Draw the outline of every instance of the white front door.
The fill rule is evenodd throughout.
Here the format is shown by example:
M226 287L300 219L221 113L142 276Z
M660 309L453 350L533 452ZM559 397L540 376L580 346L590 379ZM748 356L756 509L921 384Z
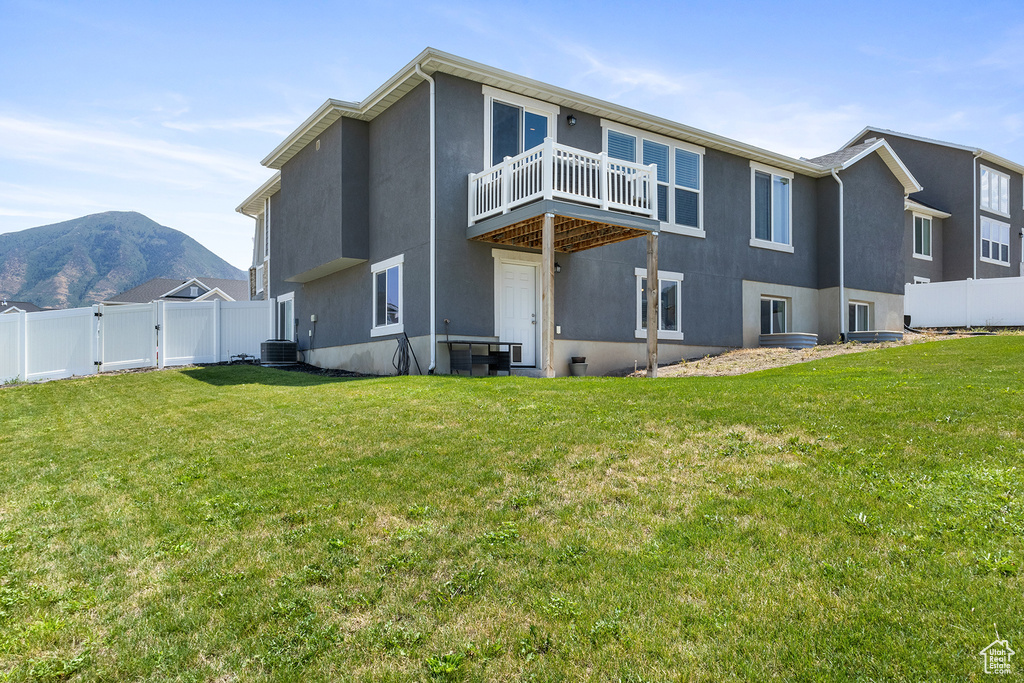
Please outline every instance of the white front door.
M536 366L536 339L539 322L537 318L537 290L536 286L537 274L537 266L526 264L499 261L499 287L495 303L498 308L498 335L500 341L522 343L522 360L515 365Z

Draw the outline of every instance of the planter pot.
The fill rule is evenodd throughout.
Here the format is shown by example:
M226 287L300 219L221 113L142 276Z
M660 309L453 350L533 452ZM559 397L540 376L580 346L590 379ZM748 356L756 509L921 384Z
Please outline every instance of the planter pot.
M569 372L570 376L578 377L587 376L588 363L574 363L569 363Z

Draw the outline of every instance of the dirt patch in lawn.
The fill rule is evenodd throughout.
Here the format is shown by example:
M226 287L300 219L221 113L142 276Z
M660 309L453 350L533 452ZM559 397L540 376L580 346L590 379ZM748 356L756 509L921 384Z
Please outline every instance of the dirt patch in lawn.
M854 342L820 345L807 349L753 348L730 351L716 356L710 356L659 367L658 377L715 376L736 375L817 360L838 355L863 352L883 348L933 341L963 338L972 335L964 332L945 333L935 332L906 332L902 341L877 343L858 343ZM634 377L645 377L645 370L629 374Z

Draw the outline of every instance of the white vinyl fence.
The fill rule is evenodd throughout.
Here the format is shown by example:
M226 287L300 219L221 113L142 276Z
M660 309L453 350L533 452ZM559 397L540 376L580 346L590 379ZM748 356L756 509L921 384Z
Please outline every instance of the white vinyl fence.
M1012 277L914 284L906 284L904 306L905 314L911 315L911 327L989 327L1024 326L1024 277Z
M32 381L132 368L222 362L241 354L259 357L261 342L274 337L274 299L263 301L222 302L214 301L181 303L155 302L148 304L98 305L87 308L0 315L0 383L16 379Z

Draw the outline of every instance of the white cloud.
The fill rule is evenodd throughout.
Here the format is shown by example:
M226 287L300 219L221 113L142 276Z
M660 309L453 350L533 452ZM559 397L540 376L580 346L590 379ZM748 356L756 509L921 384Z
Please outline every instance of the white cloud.
M566 44L564 51L584 64L586 68L580 77L579 89L639 110L773 151L796 157L811 157L830 152L863 127L871 114L863 105L846 103L837 105L818 101L794 90L790 84L766 82L751 83L725 72L676 72L639 63L634 66L621 66L632 62L627 56L599 56L584 46Z
M262 174L249 160L241 156L158 139L129 135L111 130L107 127L89 127L63 122L0 116L0 157L32 162L77 171L103 174L118 178L137 178L141 173L159 182L191 186L196 184L196 175L217 177L256 183Z
M266 133L283 138L289 134L301 123L302 119L291 116L266 116L247 119L229 119L202 121L165 121L162 125L169 128L186 132L215 131L232 132L241 131Z

